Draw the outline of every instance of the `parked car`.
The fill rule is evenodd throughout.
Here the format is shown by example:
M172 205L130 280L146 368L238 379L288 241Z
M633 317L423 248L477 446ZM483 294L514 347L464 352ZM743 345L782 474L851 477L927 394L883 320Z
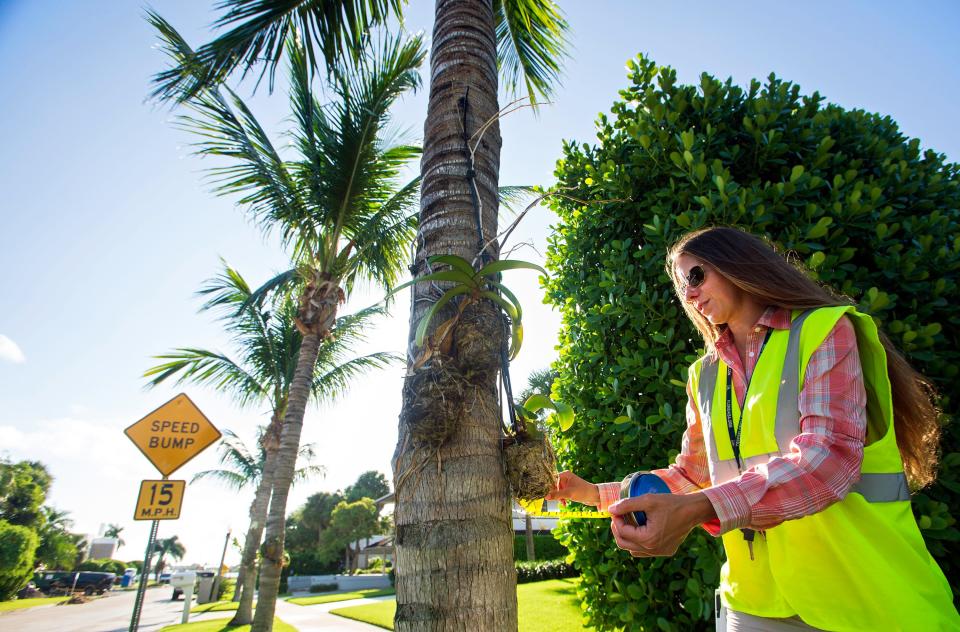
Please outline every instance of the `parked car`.
M44 571L34 575L34 583L39 590L49 595L66 594L72 590L81 591L87 595L102 594L112 587L116 578L114 573L86 571L75 572L63 571Z
M169 584L171 576L171 572L162 572L159 576L158 582L161 584Z

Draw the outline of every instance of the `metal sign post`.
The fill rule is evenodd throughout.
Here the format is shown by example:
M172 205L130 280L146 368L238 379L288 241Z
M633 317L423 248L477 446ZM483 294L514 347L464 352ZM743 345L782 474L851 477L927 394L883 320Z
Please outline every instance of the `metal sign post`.
M159 520L153 520L150 533L148 540L140 582L137 593L130 625L129 632L137 632L142 609L142 605L148 578L151 559L159 524Z

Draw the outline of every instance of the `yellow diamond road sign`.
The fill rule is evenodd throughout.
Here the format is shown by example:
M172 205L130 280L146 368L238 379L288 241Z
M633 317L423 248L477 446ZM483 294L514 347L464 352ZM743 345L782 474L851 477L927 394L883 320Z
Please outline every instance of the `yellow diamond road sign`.
M179 394L171 400L129 427L124 432L166 478L200 452L219 439L221 434L185 394Z
M185 480L143 480L141 484L134 516L134 520L175 520L179 518L186 482Z

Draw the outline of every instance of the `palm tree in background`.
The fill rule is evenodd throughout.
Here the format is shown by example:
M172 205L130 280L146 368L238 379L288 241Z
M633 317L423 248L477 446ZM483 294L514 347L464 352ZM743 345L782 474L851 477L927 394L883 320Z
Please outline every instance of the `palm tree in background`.
M172 560L180 560L184 557L186 550L183 544L179 541L178 536L174 535L168 538L160 538L155 541L154 551L159 555L154 569L155 573L155 581L159 581L159 576L163 571L166 566L165 556L169 556Z
M112 523L107 525L107 527L103 535L108 538L113 538L117 540L117 549L125 545L125 541L119 536L124 529L124 527Z
M454 254L479 263L498 257L497 228L497 199L500 144L497 95L499 67L511 92L525 88L531 103L550 94L565 55L567 24L552 0L440 0L436 1L429 110L425 127L420 224L413 270L418 275L427 272L426 260L432 255ZM416 486L397 487L398 576L396 630L410 630L427 623L438 628L457 624L465 607L486 627L508 630L517 628L515 590L513 579L509 487L501 473L500 421L496 398L497 357L459 367L475 387L447 408L459 431L438 450L410 442L407 425L402 421L394 461L395 479L435 457L438 463L457 463L463 483L456 486L457 494L437 494L436 489L449 490L440 468L419 468ZM218 5L224 11L216 26L234 28L180 60L166 75L157 76L155 96L185 100L205 87L221 81L237 67L246 73L265 60L261 77L269 70L271 78L281 56L282 36L299 27L315 33L355 33L381 21L389 9L399 12L397 3L225 0ZM424 284L413 287L408 365L412 365L416 351L411 344L418 321L438 297ZM481 528L472 546L437 547L434 534L447 528L455 532L464 519ZM338 51L363 38L316 38L329 68ZM404 420L422 391L411 379L404 391ZM429 523L431 538L416 537ZM473 407L468 400L480 397L485 405ZM311 54L307 58L314 69L318 56ZM359 10L375 4L381 12ZM259 630L268 630L269 623L262 619ZM475 211L474 196L483 210ZM472 423L459 423L468 416Z
M297 366L298 352L303 337L295 324L297 305L288 294L277 293L254 300L251 287L239 271L225 264L224 269L200 290L200 295L209 297L201 309L218 313L238 352L236 357L205 349L181 348L155 358L164 362L144 372L150 388L175 377L178 384L186 383L212 387L229 394L240 407L270 406L271 422L260 434L256 453L251 452L229 429L221 446L221 462L232 469L202 472L193 479L216 478L239 489L252 483L256 490L249 512L250 524L245 539L237 585L241 603L234 618L237 625L250 623L256 576L257 551L262 539L273 486L284 415ZM332 402L344 393L350 381L370 370L384 367L398 358L393 354L381 352L351 358L350 349L366 339L364 334L374 319L384 314L383 307L372 307L338 319L333 329L334 335L325 340L318 351L311 392L316 402ZM308 466L295 472L294 480L322 472L321 466ZM309 459L315 454L312 445L298 449L298 457Z

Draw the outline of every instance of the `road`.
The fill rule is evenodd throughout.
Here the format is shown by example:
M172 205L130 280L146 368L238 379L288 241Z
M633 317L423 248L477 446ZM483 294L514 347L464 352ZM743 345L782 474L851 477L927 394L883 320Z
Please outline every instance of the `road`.
M0 631L5 632L121 632L128 632L136 591L113 591L86 604L46 606L0 613ZM165 586L148 589L145 594L139 629L140 632L154 632L164 626L173 623L179 623L184 603L170 600L172 589Z

